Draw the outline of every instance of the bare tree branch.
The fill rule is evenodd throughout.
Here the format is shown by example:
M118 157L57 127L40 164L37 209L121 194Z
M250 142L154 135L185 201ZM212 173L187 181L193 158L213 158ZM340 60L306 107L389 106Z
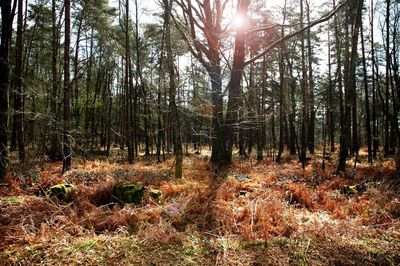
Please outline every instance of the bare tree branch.
M283 42L296 36L302 33L312 27L329 20L332 17L343 7L351 0L345 0L341 3L334 9L327 14L323 16L319 19L312 22L306 26L297 31L287 35L284 37L279 39L270 45L261 53L246 61L245 64L246 65L250 64L254 62L265 55L273 49L275 48Z

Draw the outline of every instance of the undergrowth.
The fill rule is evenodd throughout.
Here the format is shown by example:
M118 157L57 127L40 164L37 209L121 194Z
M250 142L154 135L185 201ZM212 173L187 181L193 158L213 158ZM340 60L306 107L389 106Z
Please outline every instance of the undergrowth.
M371 263L376 262L394 263L399 262L400 204L396 173L393 162L389 161L376 165L359 164L352 179L334 174L334 167L329 165L323 172L317 163L309 164L304 171L298 163L275 164L269 159L256 164L251 161L238 161L215 177L207 161L201 158L187 157L184 163L184 178L176 181L171 173L172 159L156 165L138 161L133 166L97 161L76 164L72 170L63 176L59 175L61 163L48 163L26 175L11 173L7 179L11 186L0 190L0 260L12 264L49 263L56 261L57 253L63 258L59 263L77 263L103 264L129 260L130 264L151 262L163 264L235 264L235 257L240 264L257 261L259 252L271 252L277 262L284 264L282 259L284 255L295 264L318 264L317 255L325 254L325 245L339 245L334 253L343 260L340 249L346 250L352 259L369 253ZM141 204L121 204L113 198L112 192L116 184L135 183L161 191L161 198L153 199L147 191ZM73 183L77 189L68 201L61 201L45 193L54 184ZM166 261L162 262L158 254L164 254ZM352 188L351 193L345 193L343 188ZM152 257L143 262L143 255Z

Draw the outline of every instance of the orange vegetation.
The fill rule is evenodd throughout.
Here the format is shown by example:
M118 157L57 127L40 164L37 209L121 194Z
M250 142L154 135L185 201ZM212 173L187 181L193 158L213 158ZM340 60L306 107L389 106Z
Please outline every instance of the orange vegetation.
M184 162L184 179L174 180L171 169L173 160L158 164L149 164L145 162L137 162L132 166L97 161L74 165L73 170L63 176L58 173L62 164L45 164L43 169L34 170L29 178L15 174L8 176L10 187L0 189L0 241L4 250L11 245L21 245L31 243L41 243L55 237L75 237L90 234L134 234L145 243L180 243L188 231L208 237L235 236L244 241L266 240L278 237L303 237L332 238L346 236L351 238L361 235L378 236L384 230L386 234L397 238L400 234L400 202L394 166L390 161L377 166L359 165L353 179L346 179L333 173L333 166L321 171L319 165L310 164L304 171L298 163L275 164L269 160L255 164L251 161L236 162L229 168L225 169L215 178L207 161L201 158L187 157ZM149 189L156 189L162 192L161 199L155 200L147 194L140 205L114 203L111 195L114 184L127 182L145 185ZM77 188L69 202L63 202L40 194L51 186L66 182L73 183ZM366 190L350 194L341 193L341 187L364 184Z

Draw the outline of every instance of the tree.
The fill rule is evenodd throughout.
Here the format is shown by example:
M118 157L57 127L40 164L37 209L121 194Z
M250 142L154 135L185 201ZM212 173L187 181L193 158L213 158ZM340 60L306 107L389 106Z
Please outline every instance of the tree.
M227 86L229 91L227 112L224 124L224 133L221 139L224 143L225 148L222 162L225 164L230 164L232 160L232 151L234 126L237 121L237 111L239 107L241 99L240 94L243 71L245 64L245 55L246 33L246 25L237 26L235 38L235 44L232 69L230 75L230 79ZM247 17L247 13L250 2L249 0L243 0L238 2L237 11L237 16L241 16L244 21L248 21Z
M315 115L314 98L314 88L313 65L313 55L311 39L311 28L307 28L307 41L308 63L308 91L309 95L308 99L309 119L309 123L308 142L308 148L311 154L314 154L315 138L315 119L316 113ZM310 5L309 0L306 0L307 23L310 24Z
M340 136L340 147L339 160L337 168L337 172L345 172L346 162L350 140L351 135L350 134L351 125L350 121L351 113L351 106L356 93L356 81L355 76L357 53L358 38L359 32L361 25L362 16L363 0L359 0L351 4L355 6L349 6L347 11L350 16L350 21L353 27L351 45L351 52L347 68L345 65L345 73L348 73L345 79L345 104L343 121L343 125L341 129Z
M301 147L301 151L299 155L300 159L303 169L305 168L306 158L306 153L308 145L309 121L309 106L307 86L307 74L305 52L305 44L304 31L299 35L301 46L301 78L300 83L302 98L302 106L301 129L301 134L300 139ZM305 0L300 0L300 27L304 29L304 6L303 1Z
M132 111L132 94L131 59L130 41L129 20L129 0L125 1L125 18L124 29L123 29L125 37L125 68L124 79L125 99L124 103L125 109L125 113L126 135L125 135L128 151L128 160L129 164L133 164L134 152L134 147L132 141L133 141L132 122L132 115L136 115Z
M185 1L182 0L177 2L183 12L185 24L181 21L175 20L178 27L187 43L191 53L203 66L206 69L211 81L211 92L212 90L211 100L213 108L212 113L212 147L211 162L217 165L223 165L228 164L225 157L225 144L222 139L223 137L223 105L222 82L221 57L220 53L221 43L221 37L224 32L221 24L222 22L224 9L227 2L224 5L221 0L216 0L212 7L210 0L205 0L197 6L193 6L191 0ZM197 36L201 32L205 37L204 43ZM195 15L199 19L195 20Z
M365 125L367 142L368 154L368 161L371 165L372 163L372 145L371 124L370 114L369 99L369 95L367 75L366 57L365 54L365 43L363 31L361 26L361 30L360 32L361 36L362 54L363 79L364 92L365 96L365 114L366 112L365 121Z
M285 46L283 42L282 43L279 50L279 82L280 84L279 93L279 145L278 154L276 160L278 162L280 162L281 158L284 148L284 134L285 128L284 128L286 117L286 111L285 113L286 108L285 104L286 104L285 100L286 92L285 93L286 88L285 79L284 54ZM285 0L283 11L283 18L282 25L286 24L286 2ZM281 38L284 38L285 32L282 26L281 33Z
M23 86L23 60L24 42L23 37L24 33L23 16L23 0L18 0L17 19L17 33L16 44L15 79L14 104L14 117L13 122L15 126L15 133L18 143L19 159L22 164L25 160L25 154L24 131L24 120L22 104Z
M11 0L5 0L0 3L1 13L1 31L0 54L0 182L4 181L5 176L7 167L7 145L8 113L8 95L10 75L9 58L9 50L11 38L12 30L12 24L14 13L11 6Z
M51 70L51 91L52 97L50 97L50 147L47 153L48 153L49 159L53 161L62 159L60 143L58 136L58 128L57 124L58 120L57 103L57 98L59 86L58 69L58 65L59 41L59 27L57 21L57 15L56 13L57 9L56 4L56 0L52 0L51 12L52 24L52 34L51 49L52 53L51 55L52 59Z
M175 67L173 61L173 57L171 45L171 29L170 20L172 7L174 0L164 0L164 4L165 12L164 17L165 39L165 43L167 55L167 64L169 72L169 101L171 120L171 125L173 129L174 141L175 165L175 178L179 179L182 178L182 160L183 162L182 153L181 124L178 109L176 103L176 82Z
M64 109L63 120L64 125L63 138L64 143L63 150L63 173L71 169L71 165L72 153L70 140L71 136L70 129L70 97L71 93L70 82L70 40L71 36L70 29L71 25L70 16L70 0L66 0L64 5L65 13L65 37L64 46L64 88L63 111Z

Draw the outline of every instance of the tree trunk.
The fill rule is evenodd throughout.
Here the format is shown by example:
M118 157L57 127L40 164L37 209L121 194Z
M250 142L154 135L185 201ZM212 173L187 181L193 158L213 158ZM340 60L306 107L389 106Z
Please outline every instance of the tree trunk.
M343 120L343 128L341 128L339 161L337 168L337 172L345 172L346 162L348 151L350 135L350 122L351 108L352 100L356 91L355 84L356 86L355 74L357 54L357 50L359 30L361 25L362 15L363 0L359 0L353 4L356 6L350 6L348 11L352 12L357 11L351 14L350 21L355 24L353 26L351 45L352 43L350 59L348 70L348 76L345 80L346 84L345 110Z
M365 125L367 142L368 152L368 163L372 164L372 145L371 128L370 121L371 123L370 117L369 96L368 88L367 71L366 63L365 50L365 46L363 30L362 29L363 27L361 26L361 30L360 32L361 36L362 54L363 76L363 80L365 99L365 111L366 115L365 120Z
M59 46L58 45L59 35L58 30L56 10L56 0L52 0L52 63L51 70L52 76L51 81L51 92L52 96L48 98L50 98L50 110L49 114L50 120L50 147L48 151L48 156L51 161L62 160L62 155L60 143L58 136L58 128L57 123L58 117L57 106L58 82L58 77L57 62Z
M125 1L125 23L124 27L125 39L125 72L124 76L125 94L125 113L126 133L125 137L127 145L128 151L128 163L131 164L133 163L134 155L134 151L132 143L132 127L131 122L132 110L131 105L132 107L132 96L130 82L130 75L131 77L130 68L130 45L129 32L130 34L129 27L129 0Z
M0 183L3 182L6 174L8 158L7 157L7 145L8 107L8 97L10 68L9 67L9 47L11 39L12 27L13 13L11 9L11 0L3 0L0 5L1 11L1 32L0 55Z
M376 77L378 73L376 71L377 69L375 57L374 38L374 4L373 0L371 0L370 7L371 11L369 21L370 19L370 32L371 46L371 50L372 84L372 157L376 159L376 153L379 148L379 144L377 132L377 128L376 107Z
M24 118L22 105L23 85L23 52L24 48L23 35L24 31L23 26L23 0L18 0L17 30L16 51L15 81L16 89L14 101L14 120L16 123L16 128L18 144L19 160L22 164L25 160L25 154L24 131Z
M248 148L247 146L248 152L248 157L250 158L253 149L254 141L256 137L256 129L257 131L256 122L255 110L256 106L256 88L254 82L255 75L254 64L250 64L249 82L248 95L249 95L248 100L248 121L249 121L247 138Z
M330 35L328 31L328 87L329 85L328 98L327 119L327 125L329 137L330 149L330 154L335 151L335 145L334 147L335 141L335 127L334 106L333 99L334 89L334 85L332 81L332 73L331 56Z
M165 40L167 56L167 61L169 73L169 87L171 122L174 131L174 135L175 159L175 178L179 179L182 178L183 173L182 170L183 155L182 146L181 134L180 121L178 110L176 103L176 82L175 69L173 61L173 57L171 43L171 32L170 21L172 6L174 0L164 0L165 15L164 19L165 33Z
M311 154L314 154L315 144L315 118L314 95L314 88L313 71L313 67L312 62L313 58L311 40L311 30L312 29L308 28L307 33L307 40L308 62L308 76L309 92L308 90L309 95L308 99L309 119L308 142L308 148ZM307 21L310 25L310 5L309 0L306 0L307 12Z
M284 74L285 76L284 55L284 44L283 42L280 46L279 55L279 76L280 80L279 81L280 85L279 92L279 132L280 130L279 137L279 145L277 159L276 157L276 162L280 162L281 158L284 148L285 141L284 136L284 132L285 128L284 128L286 112L285 114L285 79ZM283 14L283 18L282 25L284 25L286 21L286 0L284 3ZM281 38L284 38L285 32L284 33L284 28L282 26L281 33Z
M301 49L301 82L300 80L302 99L302 106L301 129L301 152L299 155L300 159L303 169L305 168L306 160L306 152L308 144L308 140L309 118L308 109L309 105L307 89L307 71L305 63L305 52L304 35L303 31L300 35ZM303 1L305 0L300 0L300 28L303 28L304 24L303 20L304 18L304 14Z
M241 99L240 95L241 89L241 82L243 73L245 56L246 29L243 24L236 29L235 44L232 69L228 86L229 93L228 100L228 104L226 118L224 124L224 139L225 147L223 164L230 164L232 160L232 151L234 131L234 126L237 122L237 111L240 105ZM243 16L243 18L247 18L247 13L249 4L249 0L244 0L239 2L237 11L239 15Z
M65 4L65 33L64 56L64 97L63 104L64 114L63 118L64 126L63 139L64 137L63 158L63 173L71 169L71 162L72 156L70 142L70 81L70 22L70 0L66 0L64 6Z
M267 57L263 56L262 69L262 85L261 94L256 98L260 101L258 103L257 124L257 161L259 161L263 160L263 153L265 146L265 100L266 94L265 96L266 89L267 69L266 58Z
M341 49L342 47L340 37L341 32L339 30L340 27L338 19L336 15L334 17L335 46L336 54L337 67L336 70L337 83L339 99L339 106L340 130L343 126L344 108L343 99L344 101L343 90L342 67ZM336 5L335 0L333 0L333 5L335 9Z

